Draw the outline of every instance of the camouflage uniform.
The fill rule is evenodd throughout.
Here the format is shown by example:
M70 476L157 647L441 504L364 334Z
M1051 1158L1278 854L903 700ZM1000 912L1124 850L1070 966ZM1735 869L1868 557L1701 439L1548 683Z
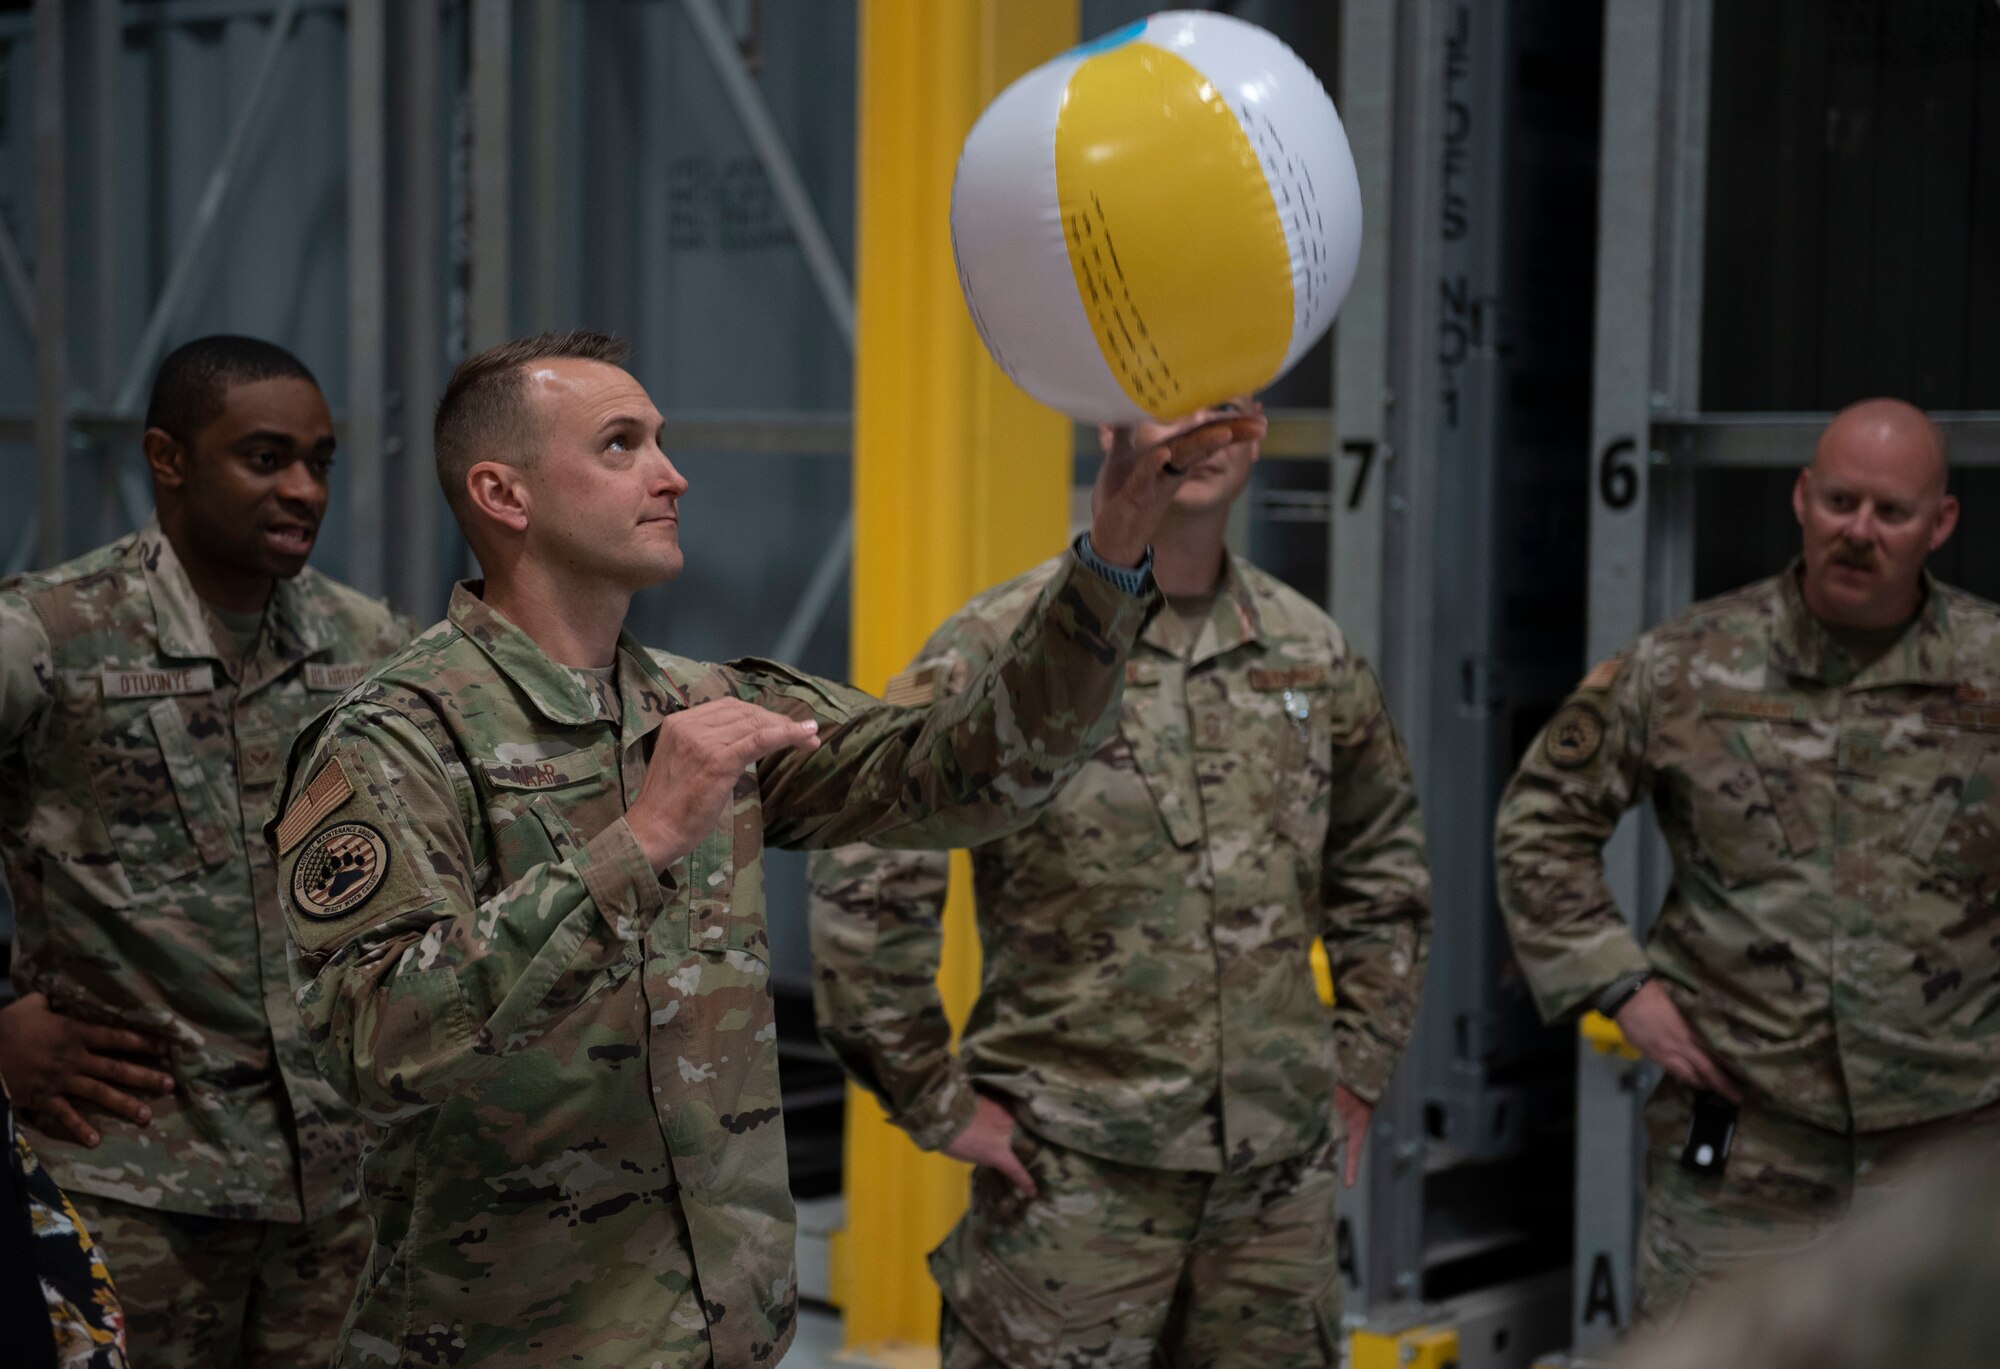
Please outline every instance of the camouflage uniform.
M1798 1259L1770 1260L1741 1278L1697 1295L1666 1331L1636 1339L1616 1362L1618 1369L1979 1369L1991 1369L2000 1339L2000 1230L2000 1163L1990 1135L1920 1166L1895 1190L1859 1201L1853 1216L1814 1251Z
M745 1367L776 1362L795 1333L794 1227L783 1141L760 852L858 838L962 845L1020 822L1102 737L1146 604L1079 566L1058 577L1013 646L958 704L932 710L900 709L766 661L705 665L619 643L615 702L594 691L464 586L447 617L302 737L293 752L285 818L273 826L299 960L299 1002L326 1074L383 1132L364 1168L377 1245L345 1333L340 1363ZM774 756L742 776L732 809L704 842L657 878L623 816L640 791L653 732L668 713L728 696L820 723L820 749Z
M104 1243L119 1282L135 1356L148 1365L217 1360L187 1338L189 1319L163 1309L202 1303L227 1342L244 1329L228 1317L260 1270L215 1259L190 1271L137 1254L112 1234L155 1226L162 1240L189 1223L281 1224L325 1253L283 1328L308 1349L329 1342L357 1265L359 1123L316 1072L290 996L276 869L260 833L294 732L409 634L384 607L309 570L276 586L259 636L245 659L212 625L157 523L64 566L15 581L0 598L0 843L18 921L11 973L20 992L42 991L59 1012L162 1037L177 1086L144 1127L104 1114L95 1150L27 1125L29 1141Z
M1339 1119L1331 1104L1336 1081L1371 1103L1385 1087L1415 1018L1428 925L1428 880L1410 770L1373 676L1322 611L1270 576L1234 557L1198 635L1173 612L1154 617L1129 663L1119 731L1030 827L974 849L983 985L956 1056L936 986L947 859L854 847L814 858L815 995L823 1035L844 1065L922 1147L944 1147L972 1120L978 1090L1006 1101L1041 1196L1024 1202L997 1173L978 1171L970 1212L931 1260L946 1299L946 1364L1141 1364L1164 1342L1187 1364L1254 1355L1291 1366L1330 1358L1339 1320L1333 1218ZM1046 565L975 600L934 634L900 687L952 694L974 678L1055 569ZM1308 952L1324 937L1340 992L1330 1019L1317 994Z
M1736 1152L1721 1179L1699 1178L1678 1166L1690 1097L1680 1084L1663 1085L1647 1111L1653 1154L1639 1265L1643 1310L1655 1317L1678 1302L1690 1284L1757 1250L1794 1248L1837 1214L1880 1157L1951 1129L2000 1095L2000 703L2000 611L1927 577L1920 615L1883 655L1864 665L1853 661L1804 606L1796 565L1783 575L1689 609L1592 672L1531 747L1501 805L1496 843L1500 892L1520 963L1546 1018L1572 1015L1620 977L1651 968L1712 1054L1745 1088ZM1674 881L1644 949L1620 918L1604 880L1600 852L1623 811L1649 798L1673 860Z

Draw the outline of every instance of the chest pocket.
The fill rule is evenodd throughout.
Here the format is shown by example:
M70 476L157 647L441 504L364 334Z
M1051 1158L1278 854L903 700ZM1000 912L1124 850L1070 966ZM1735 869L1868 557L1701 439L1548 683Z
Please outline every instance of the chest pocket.
M1688 823L1699 853L1726 887L1738 888L1815 849L1819 843L1799 781L1801 771L1780 746L1779 729L1801 728L1808 722L1803 703L1778 695L1713 691L1702 697L1698 724L1701 741L1691 765Z
M106 707L90 747L90 783L116 854L134 892L142 892L224 864L235 850L216 785L227 778L209 775L190 727L190 712L226 746L227 723L213 714L207 694L130 701Z
M1971 892L1986 896L2000 886L2000 722L1999 709L1957 710L1944 716L1927 715L1927 721L1951 737L1927 802L1920 804L1913 815L1906 849L1913 858L1952 878Z
M1151 860L1170 847L1193 849L1204 837L1199 794L1187 761L1192 744L1188 711L1174 700L1163 697L1162 665L1154 660L1129 663L1119 729L1049 805L1048 813L1063 848L1064 887L1088 888Z
M479 767L495 792L494 834L504 884L538 864L568 861L596 829L590 823L592 800L604 793L603 765L592 750L582 749L557 756L529 761L482 761Z
M673 873L684 887L687 946L709 952L741 951L768 965L770 949L762 882L762 822L761 797L754 769L745 771L734 787L731 810Z
M1331 666L1323 662L1298 665L1253 667L1247 673L1252 705L1260 716L1254 755L1270 757L1274 767L1268 781L1273 784L1272 819L1278 834L1303 853L1315 855L1324 847L1328 823L1328 799L1334 748L1357 746L1365 737L1374 715L1363 712L1354 691L1334 689Z

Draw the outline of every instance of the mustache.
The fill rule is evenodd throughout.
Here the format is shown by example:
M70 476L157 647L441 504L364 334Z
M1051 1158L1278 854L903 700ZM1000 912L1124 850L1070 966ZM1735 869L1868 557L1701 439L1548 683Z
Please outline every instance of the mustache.
M1873 570L1877 563L1877 558L1871 549L1854 547L1844 543L1836 546L1832 552L1831 559L1835 564L1859 570Z

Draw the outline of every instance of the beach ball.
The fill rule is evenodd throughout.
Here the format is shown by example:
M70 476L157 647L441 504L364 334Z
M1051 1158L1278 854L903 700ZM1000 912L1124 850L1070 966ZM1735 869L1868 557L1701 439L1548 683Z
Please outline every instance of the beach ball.
M1113 424L1176 417L1267 386L1294 365L1327 330L1352 280L1360 245L1361 207L1352 154L1334 105L1310 69L1282 41L1255 25L1217 12L1173 11L1154 15L1068 52L1022 77L994 99L967 137L955 175L950 218L960 281L977 330L1002 370L1037 400L1080 420Z

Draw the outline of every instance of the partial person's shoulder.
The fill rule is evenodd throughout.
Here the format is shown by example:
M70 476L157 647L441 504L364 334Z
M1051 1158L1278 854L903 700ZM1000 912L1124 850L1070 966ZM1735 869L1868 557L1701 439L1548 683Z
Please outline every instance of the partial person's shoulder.
M672 688L681 696L679 701L690 706L737 693L737 681L733 678L734 662L729 665L692 659L654 648L646 648L646 655Z
M110 625L119 613L145 601L144 567L140 535L135 533L54 567L20 574L0 582L0 593L37 617L52 640L60 640Z
M1761 640L1768 632L1782 596L1782 575L1762 579L1687 606L1641 636L1640 641L1668 650L1684 650L1720 638Z
M414 623L384 602L308 567L298 577L297 590L307 611L331 630L340 645L364 653L372 659L384 658L416 636Z
M2000 605L1955 586L1934 582L1935 591L1943 602L1949 630L1962 655L1972 657L1991 667L2000 667Z
M1255 604L1261 630L1266 637L1295 643L1335 663L1347 662L1352 653L1343 632L1321 605L1269 571L1236 556L1233 565Z
M1067 561L1068 552L1049 559L1011 579L977 594L946 622L979 622L1005 634L1024 617L1050 582L1058 576Z

